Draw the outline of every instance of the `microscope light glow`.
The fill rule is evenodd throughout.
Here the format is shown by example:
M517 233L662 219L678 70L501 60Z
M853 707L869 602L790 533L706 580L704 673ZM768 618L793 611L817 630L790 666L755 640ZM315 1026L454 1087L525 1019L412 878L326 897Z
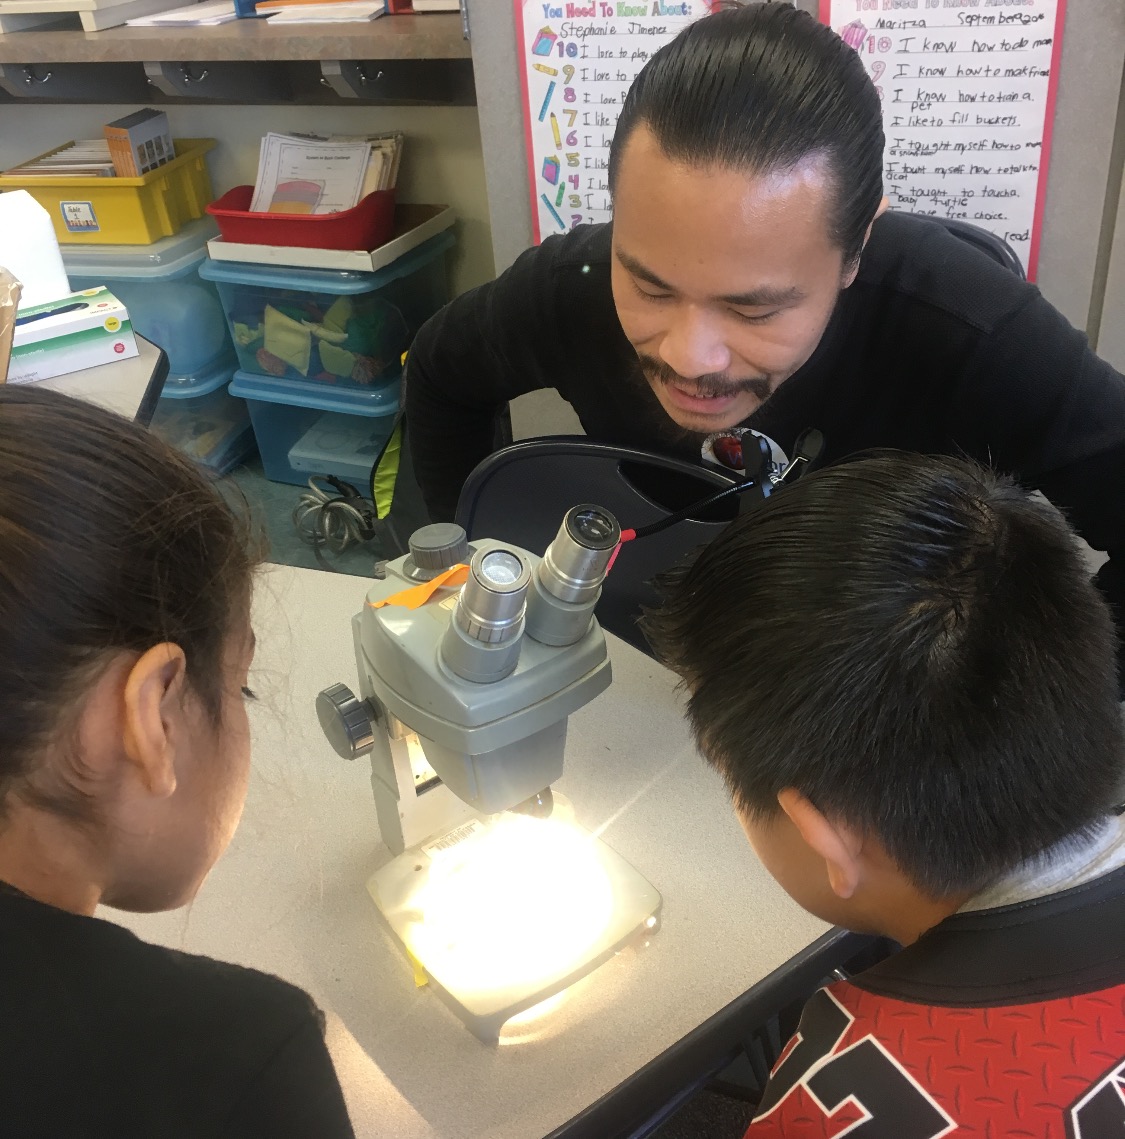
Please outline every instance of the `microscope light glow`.
M565 820L506 815L495 819L485 830L438 854L412 906L417 918L403 931L409 948L435 978L456 991L484 995L522 986L548 985L580 966L591 947L603 935L613 916L613 888L593 838Z

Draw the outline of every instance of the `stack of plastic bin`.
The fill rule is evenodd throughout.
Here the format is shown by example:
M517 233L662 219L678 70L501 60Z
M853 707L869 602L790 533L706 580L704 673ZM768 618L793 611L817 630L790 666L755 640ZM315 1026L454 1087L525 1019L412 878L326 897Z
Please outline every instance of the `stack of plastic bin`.
M455 239L443 231L373 273L207 260L199 275L218 286L240 364L230 388L231 393L246 400L267 478L276 481L303 485L311 475L336 475L363 488L377 454L389 435L398 406L402 356L419 326L449 299L445 255Z
M206 258L206 242L217 233L214 223L206 218L189 224L174 236L146 245L63 246L63 258L73 290L105 285L126 305L136 331L166 351L170 369L153 421L153 429L214 474L224 474L254 452L254 434L245 403L227 391L238 366L216 286L200 279L198 270Z

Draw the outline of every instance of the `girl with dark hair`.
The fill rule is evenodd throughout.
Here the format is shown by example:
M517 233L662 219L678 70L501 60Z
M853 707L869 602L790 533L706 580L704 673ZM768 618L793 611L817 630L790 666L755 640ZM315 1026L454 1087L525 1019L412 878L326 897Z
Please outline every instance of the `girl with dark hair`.
M93 916L99 904L137 912L164 911L190 902L234 833L242 809L249 767L248 670L255 646L248 615L255 561L247 530L196 468L145 430L98 408L37 387L0 387L0 941L0 1095L6 1136L351 1136L352 1130L323 1036L323 1019L308 995L272 976L146 944L121 927Z

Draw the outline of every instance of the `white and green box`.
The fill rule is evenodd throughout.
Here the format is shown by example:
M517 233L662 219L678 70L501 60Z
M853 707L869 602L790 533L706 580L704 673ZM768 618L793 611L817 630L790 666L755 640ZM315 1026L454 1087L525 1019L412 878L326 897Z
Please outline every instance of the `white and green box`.
M72 294L48 303L19 310L7 380L16 383L46 379L99 365L138 356L138 350L128 313L124 305L103 286Z

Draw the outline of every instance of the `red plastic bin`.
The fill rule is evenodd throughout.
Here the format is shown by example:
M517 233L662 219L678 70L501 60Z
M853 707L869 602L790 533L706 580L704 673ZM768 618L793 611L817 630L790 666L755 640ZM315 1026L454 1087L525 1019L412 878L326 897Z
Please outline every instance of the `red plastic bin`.
M254 191L253 186L245 185L234 188L206 207L207 213L215 218L224 241L235 243L343 250L372 250L392 239L394 226L395 193L393 189L374 191L352 209L329 214L305 215L253 212L249 209Z

